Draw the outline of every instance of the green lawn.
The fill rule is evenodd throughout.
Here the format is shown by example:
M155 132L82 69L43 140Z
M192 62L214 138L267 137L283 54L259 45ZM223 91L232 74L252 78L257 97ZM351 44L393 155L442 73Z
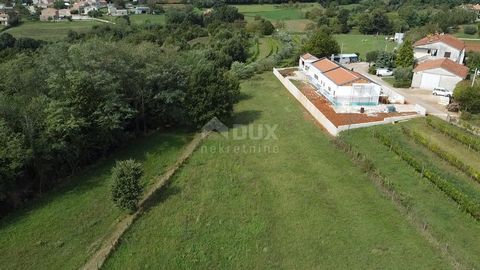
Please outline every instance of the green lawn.
M271 73L266 73L242 83L243 100L236 106L234 123L241 124L225 134L229 139L215 133L198 149L149 210L134 224L121 241L121 244L106 263L104 269L240 269L351 269L355 268L372 269L448 269L450 265L419 234L351 161L346 155L335 148L329 136L316 125ZM268 139L255 138L260 128L268 130L265 125L278 125L274 132L275 136ZM252 137L242 138L242 129L252 130Z
M71 22L67 21L63 22L42 22L38 21L36 22L27 22L23 23L18 26L10 28L5 31L11 34L16 37L27 37L49 41L53 41L62 39L66 37L70 29L77 32L86 32L91 29L95 25L102 24L101 22L89 21L75 21Z
M84 171L74 178L66 185L40 199L32 201L29 206L7 217L0 221L0 264L2 269L79 269L99 246L102 238L108 235L123 214L112 203L110 197L110 171L116 160L135 158L144 164L145 174L142 180L145 185L149 185L154 177L161 174L169 165L174 163L183 147L191 138L191 134L180 133L154 134L146 138L130 141L127 146L115 153L109 158Z
M352 130L342 134L343 138L371 160L379 171L388 181L397 194L403 197L406 204L410 206L410 211L421 224L427 224L429 232L444 246L448 246L449 253L462 264L464 269L475 269L480 267L480 261L477 256L480 252L480 242L473 239L480 239L480 224L467 214L461 211L456 203L451 200L435 186L423 178L396 155L372 136L373 130L383 130L390 133L398 142L403 142L405 147L409 147L408 140L402 132L399 125L389 125L370 128ZM479 185L463 176L461 172L441 161L431 153L429 154L421 145L416 145L417 153L416 157L432 163L441 168L445 173L454 176L448 181L466 181L460 184L471 186L469 192L478 192ZM432 140L442 139L446 149L452 146L452 153L460 149L458 144L449 139L442 138L443 135L434 133L430 130L424 130L424 119L416 119L402 124L414 128L418 132L427 132L432 135ZM462 153L468 149L461 149Z
M307 4L298 4L290 5L284 4L280 5L276 4L264 4L234 5L238 8L239 12L243 14L247 17L251 17L260 16L273 21L282 20L292 20L305 19L305 12L314 7L320 7L320 5L315 3L309 3Z
M470 34L465 34L464 31L464 27L468 25L460 25L458 31L453 35L459 38L468 38L479 39L479 34L478 32L472 35ZM470 26L478 27L474 24Z
M165 15L163 14L158 15L152 14L136 14L132 15L129 15L130 22L133 24L138 25L148 22L155 24L165 24ZM103 15L102 19L114 22L118 17Z
M385 35L373 35L351 34L336 34L335 37L339 44L342 49L343 53L360 53L360 58L364 59L367 52L377 50L382 50L393 51L397 43L385 40Z

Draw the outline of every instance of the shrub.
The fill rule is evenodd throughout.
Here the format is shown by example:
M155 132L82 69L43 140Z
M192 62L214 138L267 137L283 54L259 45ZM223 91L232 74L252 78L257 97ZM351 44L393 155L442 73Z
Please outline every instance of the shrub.
M371 65L368 70L368 73L374 75L376 74L376 69L375 65Z
M235 61L235 62L232 63L231 70L239 79L246 79L252 77L255 72L255 66L253 65L243 63Z
M460 118L460 119L465 120L471 120L472 118L472 114L466 111L465 111L461 113Z
M470 86L470 83L468 81L464 81L457 84L454 91L454 97L456 101L460 104L462 110L467 111L471 113L480 113L480 88L478 85Z
M406 88L410 87L413 75L412 68L406 67L408 68L397 68L394 73L395 80L394 85L394 87L405 88Z
M122 209L131 211L135 211L142 192L142 188L140 184L140 179L143 173L142 165L134 160L131 159L123 161L117 161L116 165L112 170L112 178L113 182L112 187L112 198L114 202L118 207Z
M376 62L377 59L379 54L379 51L370 51L366 53L366 61L370 63L375 62Z
M465 34L472 35L476 34L477 32L477 27L472 25L468 25L466 26L465 26L463 30Z

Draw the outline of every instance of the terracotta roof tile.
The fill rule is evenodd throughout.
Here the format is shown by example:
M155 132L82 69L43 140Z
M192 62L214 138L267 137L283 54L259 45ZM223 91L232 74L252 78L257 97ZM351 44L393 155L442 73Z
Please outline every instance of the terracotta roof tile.
M462 78L465 78L468 74L469 70L468 67L464 66L453 61L447 58L443 58L443 59L432 60L423 62L419 64L415 67L414 72L422 71L431 69L440 68L441 68L450 72Z
M323 73L336 68L340 67L339 65L332 61L326 58L324 58L322 59L317 61L313 63L313 66L320 70Z
M459 50L465 49L465 45L464 41L458 39L450 35L444 34L436 34L434 35L430 35L423 38L414 43L414 46L419 46L436 43L438 42L442 42L450 46Z

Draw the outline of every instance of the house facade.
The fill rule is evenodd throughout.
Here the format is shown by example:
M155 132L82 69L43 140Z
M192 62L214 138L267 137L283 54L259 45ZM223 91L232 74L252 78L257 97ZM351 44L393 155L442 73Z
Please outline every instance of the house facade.
M0 12L0 26L9 26L9 15L6 13L4 13Z
M425 37L414 43L414 54L416 65L414 69L414 73L411 86L417 88L432 90L436 88L444 88L448 90L453 90L457 84L459 82L467 77L469 70L463 65L465 54L465 43L462 41L452 36L443 34L437 34Z
M59 19L59 13L57 9L51 8L46 8L41 11L40 17L40 21L54 21Z
M335 62L327 58L320 59L308 53L301 56L299 60L299 69L303 71L310 83L316 87L317 91L329 100L334 106L369 106L378 105L381 87L358 73L348 69Z
M465 44L463 41L456 38L450 35L442 34L438 34L434 35L430 35L421 39L414 43L414 56L417 62L421 62L431 60L447 58L459 64L463 64L464 59L465 55Z
M467 77L469 70L466 66L460 65L447 58L443 58L445 59L440 59L422 62L415 67L412 82L412 87L414 87L431 90L438 87L444 88L448 90L453 90L457 83L463 80Z

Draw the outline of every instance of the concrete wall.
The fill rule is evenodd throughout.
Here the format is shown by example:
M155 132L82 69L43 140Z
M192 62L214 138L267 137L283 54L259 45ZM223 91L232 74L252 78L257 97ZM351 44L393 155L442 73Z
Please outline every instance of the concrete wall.
M336 136L338 133L337 127L326 118L315 105L311 103L305 95L289 80L285 78L280 74L278 70L274 68L273 71L274 74L287 89L303 106L330 134Z
M418 105L414 105L413 104L414 108L409 107L409 109L414 109L418 114L405 116L387 118L382 121L373 122L356 124L341 126L337 127L324 116L320 111L291 81L283 77L279 72L280 69L273 68L273 73L278 79L287 89L302 105L332 136L337 136L339 132L346 130L357 128L367 127L377 125L390 123L403 120L407 120L413 118L418 117L425 114L425 109ZM404 108L406 111L407 107Z

